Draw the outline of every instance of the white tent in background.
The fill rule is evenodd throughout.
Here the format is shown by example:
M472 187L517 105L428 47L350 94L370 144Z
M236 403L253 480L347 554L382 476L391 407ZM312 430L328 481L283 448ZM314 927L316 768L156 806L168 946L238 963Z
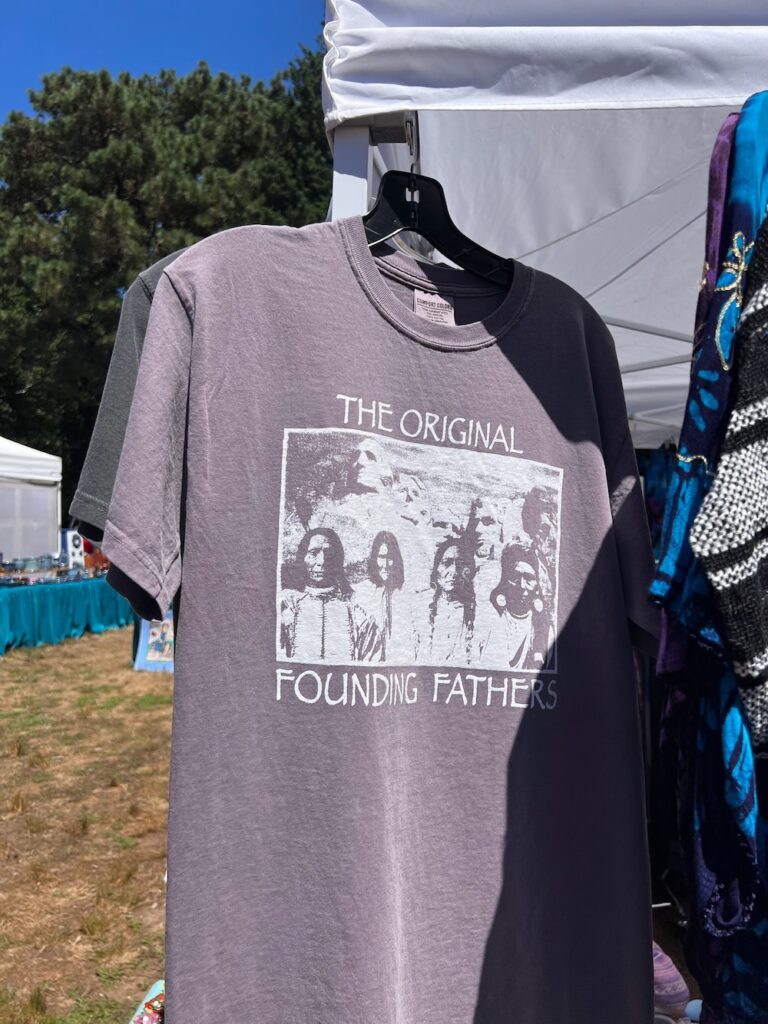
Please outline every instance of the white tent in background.
M0 551L4 560L47 554L57 554L60 549L61 495L62 462L60 458L4 438L0 437Z
M655 0L617 5L614 0L410 0L328 0L324 92L326 124L334 146L333 217L365 212L383 169L411 166L442 181L454 221L467 234L489 248L561 277L590 299L615 336L636 447L651 447L677 435L687 392L694 310L703 259L709 158L721 121L752 93L768 86L768 26L753 24L762 5L736 0L726 7L711 0ZM405 142L408 117L417 126L410 147Z

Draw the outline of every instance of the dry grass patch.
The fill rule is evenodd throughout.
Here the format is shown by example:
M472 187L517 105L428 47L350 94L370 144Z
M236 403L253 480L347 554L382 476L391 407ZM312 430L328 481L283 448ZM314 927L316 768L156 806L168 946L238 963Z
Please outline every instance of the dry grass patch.
M135 673L131 666L131 629L73 639L54 647L16 650L0 658L0 791L5 794L0 813L0 1024L125 1024L147 987L163 974L164 874L172 677L159 673Z

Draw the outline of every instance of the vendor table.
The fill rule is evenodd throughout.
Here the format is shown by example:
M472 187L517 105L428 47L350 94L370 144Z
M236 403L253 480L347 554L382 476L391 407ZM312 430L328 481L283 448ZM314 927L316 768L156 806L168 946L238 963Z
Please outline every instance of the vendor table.
M133 614L128 602L107 584L104 577L71 582L0 588L0 655L10 647L35 646L58 643L69 637L79 637L86 631L97 633L133 623Z

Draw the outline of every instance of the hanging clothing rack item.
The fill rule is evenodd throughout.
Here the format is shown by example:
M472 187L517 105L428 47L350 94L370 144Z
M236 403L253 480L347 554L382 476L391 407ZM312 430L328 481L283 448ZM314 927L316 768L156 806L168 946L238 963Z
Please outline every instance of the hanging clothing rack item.
M756 93L745 103L733 133L733 144L730 154L731 169L722 210L716 286L706 289L710 302L701 301L696 309L702 320L696 325L697 344L693 360L686 414L681 433L676 471L667 506L659 565L651 589L652 598L674 615L687 632L700 642L722 649L723 639L716 618L714 598L702 567L693 556L688 535L712 480L726 428L734 358L734 341L754 242L768 204L768 91ZM713 175L717 168L718 146L713 152ZM722 131L728 133L728 121ZM721 168L721 180L727 177Z
M704 499L690 534L692 549L701 562L714 591L724 621L726 638L740 683L747 692L759 687L763 693L744 693L744 699L755 705L752 734L757 747L768 748L768 698L765 691L768 677L768 561L765 538L768 527L768 460L765 454L768 413L768 359L765 354L768 331L768 221L764 220L756 241L746 281L745 302L734 341L738 358L734 372L734 400L725 438L709 493Z
M677 766L667 784L676 789L692 921L686 936L686 955L704 994L703 1022L762 1023L768 1015L768 990L764 967L768 953L768 881L765 851L768 818L753 751L765 740L764 693L739 688L713 591L694 552L702 535L697 531L713 478L729 463L728 444L721 449L734 365L742 365L741 332L735 330L745 294L749 294L754 233L768 201L767 93L758 93L747 101L739 115L725 120L712 154L705 272L696 313L696 342L686 415L667 499L659 565L650 591L655 600L665 603L664 630L659 658L669 696L664 725ZM718 533L733 515L737 533L744 533L745 518L766 505L768 494L757 460L739 485L753 489L749 500L725 511L725 521L715 512ZM750 614L749 601L740 603L737 618L742 634ZM712 496L712 510L725 506L722 493ZM752 627L760 633L759 599ZM763 486L762 502L756 492Z
M167 1021L174 1024L215 1012L229 1019L409 1022L561 1018L582 1024L608 1017L630 992L625 1021L648 1024L653 1003L643 784L631 637L652 647L656 616L643 598L652 565L643 505L611 338L593 308L564 285L519 263L508 288L454 267L427 267L397 252L373 255L361 216L302 228L242 227L197 243L165 268L156 289L104 537L112 584L153 617L181 593L175 652L175 708L169 826ZM449 298L450 312L419 309L423 295ZM509 946L527 949L525 969L510 969ZM224 951L227 973L211 971L211 949ZM576 836L587 821L594 826L569 845L554 841L562 830ZM626 925L619 944L611 927L617 906Z
M102 541L105 522L124 439L154 292L164 269L185 250L177 250L141 272L126 290L107 375L88 449L69 511L73 526L85 537L98 544Z

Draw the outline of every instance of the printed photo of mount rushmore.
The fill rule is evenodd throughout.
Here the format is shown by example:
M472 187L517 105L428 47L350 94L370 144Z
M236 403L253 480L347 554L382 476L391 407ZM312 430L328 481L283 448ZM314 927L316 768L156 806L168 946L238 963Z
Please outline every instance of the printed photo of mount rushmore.
M278 561L276 658L308 664L415 666L458 666L529 672L555 672L562 471L517 457L412 443L350 429L285 430Z

